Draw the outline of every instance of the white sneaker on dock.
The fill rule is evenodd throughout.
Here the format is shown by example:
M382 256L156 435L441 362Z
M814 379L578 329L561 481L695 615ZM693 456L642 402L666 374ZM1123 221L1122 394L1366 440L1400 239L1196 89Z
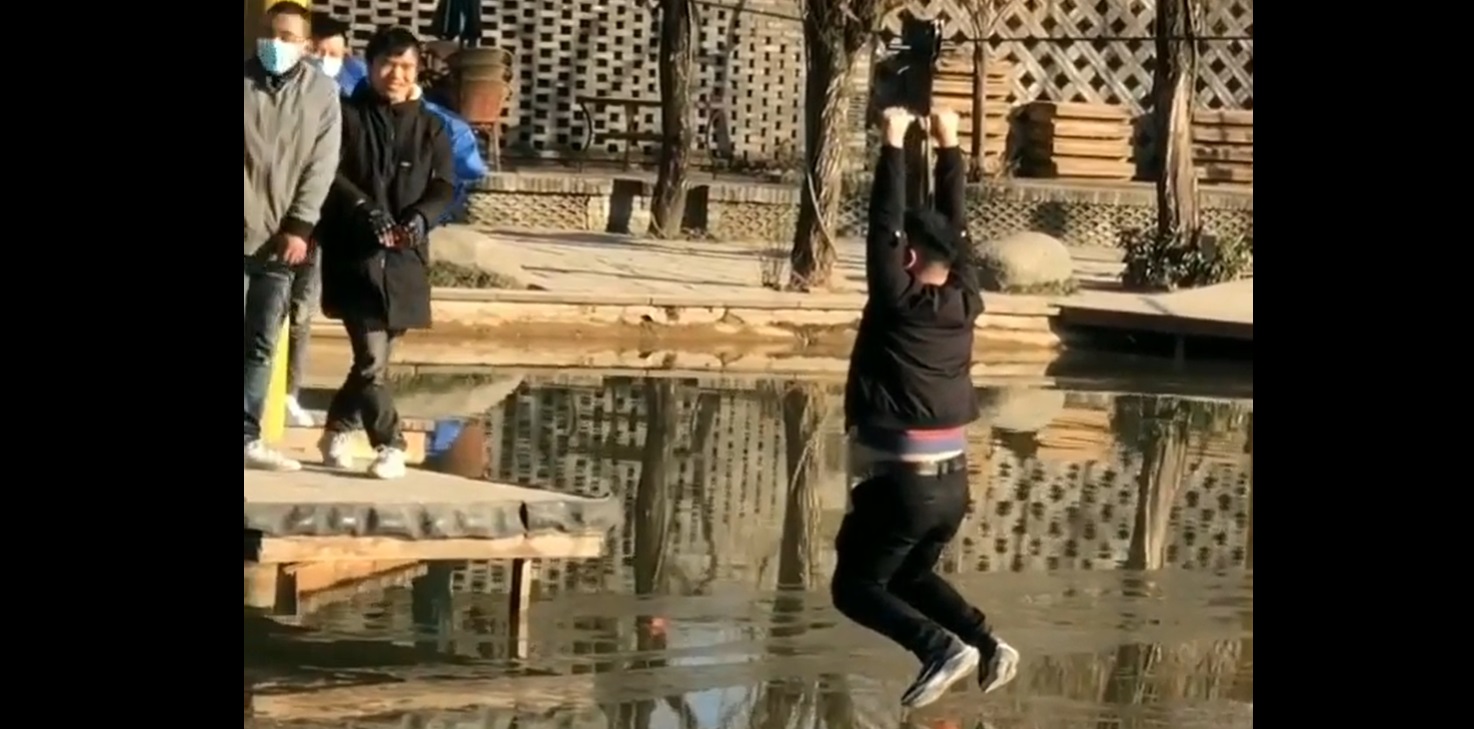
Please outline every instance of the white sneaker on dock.
M353 465L353 460L350 453L350 433L340 433L324 432L318 444L323 464L328 467L338 469L350 469Z
M292 472L301 470L301 464L266 445L259 439L244 445L244 465L245 469L284 472Z
M303 409L295 396L288 395L286 398L286 419L288 424L295 427L310 427L315 425L312 415Z
M370 466L368 471L371 476L381 479L395 479L403 477L406 472L406 457L404 451L393 447L383 446L378 449L376 458Z

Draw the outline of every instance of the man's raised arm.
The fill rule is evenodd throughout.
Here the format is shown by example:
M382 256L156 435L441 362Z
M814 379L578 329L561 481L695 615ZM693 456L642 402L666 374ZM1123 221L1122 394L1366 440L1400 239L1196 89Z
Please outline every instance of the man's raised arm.
M893 107L885 110L882 120L882 143L872 185L868 225L866 260L868 294L872 297L893 298L899 296L911 283L910 274L906 271L902 235L905 208L905 178L904 149L906 133L915 118L903 108Z

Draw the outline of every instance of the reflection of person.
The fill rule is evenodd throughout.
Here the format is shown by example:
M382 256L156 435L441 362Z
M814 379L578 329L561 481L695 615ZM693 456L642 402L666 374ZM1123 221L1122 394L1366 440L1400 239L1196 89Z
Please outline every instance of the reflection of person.
M430 326L429 245L428 230L452 201L454 172L449 137L441 120L423 106L416 80L421 51L418 39L409 30L399 27L382 30L368 43L369 83L361 84L343 104L342 158L324 219L316 231L322 244L323 313L344 322L354 357L347 378L332 399L320 448L326 464L337 467L348 466L346 435L361 424L378 454L368 472L378 478L397 478L405 473L405 442L386 376L393 342L406 330Z
M260 422L270 379L272 359L282 323L288 310L293 269L309 259L309 242L337 167L340 138L340 110L336 88L328 78L301 63L308 40L307 10L295 2L284 0L269 7L255 56L244 65L244 331L244 426L246 467L271 470L298 470L301 464L266 447L260 439Z
M958 117L953 111L935 113L930 121L937 149L935 184L937 209L905 210L904 138L915 119L905 109L893 108L884 112L884 140L872 187L866 259L868 296L851 359L845 401L847 428L851 428L852 488L849 508L837 538L837 567L830 587L835 605L845 616L909 649L923 662L920 674L901 699L908 708L929 704L985 661L979 680L985 692L998 688L1015 677L1019 653L990 634L984 616L933 570L945 546L954 538L965 515L969 499L964 427L979 416L970 374L974 323L984 306L968 271L953 269L968 242L964 206L964 164L958 144Z

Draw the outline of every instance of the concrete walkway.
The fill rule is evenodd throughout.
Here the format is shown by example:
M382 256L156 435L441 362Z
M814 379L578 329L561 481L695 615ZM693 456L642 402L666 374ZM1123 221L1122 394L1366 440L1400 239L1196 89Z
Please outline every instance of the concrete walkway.
M763 287L763 280L781 272L780 280L787 281L787 249L774 250L757 244L705 241L660 241L610 234L543 232L499 232L487 234L502 248L509 263L519 264L528 283L551 292L669 295L691 295L718 299L726 297L782 296L778 292ZM836 294L852 294L858 303L864 292L864 246L859 239L841 239L837 244L839 255L833 283ZM1085 285L1112 285L1120 269L1120 251L1105 249L1074 249L1077 275Z

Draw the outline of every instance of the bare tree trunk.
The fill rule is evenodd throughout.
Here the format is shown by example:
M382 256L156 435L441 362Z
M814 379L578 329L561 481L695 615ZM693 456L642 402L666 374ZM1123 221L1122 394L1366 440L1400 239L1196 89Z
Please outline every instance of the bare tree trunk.
M672 381L647 378L643 384L646 407L646 433L641 458L641 469L634 500L633 526L634 530L632 562L636 594L646 595L658 592L664 588L670 540L672 513L668 475L674 453L674 435L676 428L676 395Z
M1191 124L1194 104L1198 54L1196 31L1201 22L1201 6L1199 0L1158 0L1155 27L1156 63L1153 82L1153 114L1159 152L1159 166L1156 184L1159 236L1181 235L1186 244L1195 244L1200 227L1197 200L1197 186L1192 154Z
M822 459L819 428L827 407L825 394L818 385L791 383L783 396L782 402L788 484L778 571L778 584L780 588L810 589L820 574L817 552L820 509L815 489L819 465Z
M790 289L804 291L829 287L834 263L838 257L832 242L841 199L847 121L848 79L854 59L835 30L824 25L827 14L811 12L804 17L805 57L805 176L800 185L800 205L791 254ZM841 0L811 0L812 5L841 4Z
M973 94L971 128L972 139L971 162L968 177L970 182L980 182L985 178L986 120L986 95L987 37L991 32L994 0L974 0L972 11L974 38L972 46L973 76Z
M692 0L660 0L660 59L659 82L661 98L662 142L658 162L658 176L652 201L650 234L660 238L675 238L681 235L686 206L686 181L690 151L693 141L691 72L693 63L692 28Z
M1154 122L1158 141L1160 166L1156 183L1159 235L1181 234L1192 240L1200 227L1196 199L1196 180L1192 157L1191 125L1197 67L1196 27L1198 20L1198 0L1159 0L1155 25L1155 46L1157 62L1154 72L1153 101Z

